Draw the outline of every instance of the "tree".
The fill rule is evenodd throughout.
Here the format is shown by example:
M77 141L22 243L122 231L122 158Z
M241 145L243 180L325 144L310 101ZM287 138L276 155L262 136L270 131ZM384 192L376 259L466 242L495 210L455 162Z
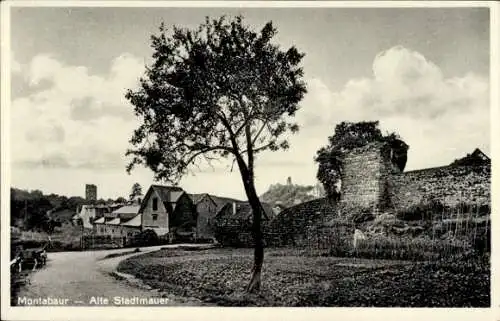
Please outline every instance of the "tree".
M390 144L394 152L391 160L403 172L407 159L407 151L409 147L397 134L393 133L384 135L379 128L379 121L355 122L342 122L336 126L334 135L330 136L328 145L318 150L315 159L318 164L317 178L322 183L328 197L338 199L340 195L340 191L337 187L341 179L341 171L342 159L345 153L355 148L360 147L375 141L386 142Z
M126 153L134 156L127 168L128 172L141 163L155 172L155 179L175 183L194 166L199 166L200 160L210 164L213 159L230 158L238 167L249 203L252 208L252 233L255 245L252 277L247 287L247 292L259 291L264 251L263 238L261 228L262 207L254 185L254 165L257 154L267 150L275 151L287 149L289 145L284 135L289 132L294 133L299 129L293 118L306 91L302 69L299 65L304 55L293 46L285 51L280 50L279 46L270 42L277 32L271 22L266 23L260 32L255 32L243 23L243 18L239 16L229 20L225 17L211 20L207 17L197 29L191 30L174 26L171 35L162 23L158 35L152 35L153 62L141 79L139 89L127 92L126 97L133 105L137 116L141 118L141 124L135 131L130 141L133 147Z
M131 192L129 196L129 200L132 201L133 201L136 197L144 195L142 193L142 188L140 184L138 183L134 183L132 187Z
M119 197L114 201L119 204L123 204L126 203L126 199L123 197Z

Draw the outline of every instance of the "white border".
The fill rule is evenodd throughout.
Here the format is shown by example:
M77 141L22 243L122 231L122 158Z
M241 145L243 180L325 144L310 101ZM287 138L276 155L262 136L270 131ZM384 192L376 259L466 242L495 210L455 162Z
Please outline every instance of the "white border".
M400 320L442 319L463 320L500 320L500 277L497 272L500 265L500 256L492 255L491 301L493 308L477 309L424 309L407 308L403 309L391 308L211 308L189 307L106 307L10 307L9 296L8 267L10 243L9 239L10 213L9 203L10 187L9 155L10 149L9 125L10 83L10 7L17 7L245 7L273 7L277 8L290 7L300 8L313 7L330 7L369 8L381 7L392 8L426 7L435 8L460 7L490 7L490 71L491 115L492 201L492 253L500 252L500 227L495 215L500 211L500 182L498 178L500 151L497 141L500 136L499 84L499 5L493 1L448 1L444 2L384 1L309 1L305 2L291 1L266 2L262 1L92 1L20 1L5 1L1 3L1 138L1 210L2 216L1 223L1 248L2 262L1 277L2 283L1 320L91 320L95 319L124 320L146 320L163 319L176 320L197 319L232 320L236 318L240 320L329 320L333 319L348 320Z

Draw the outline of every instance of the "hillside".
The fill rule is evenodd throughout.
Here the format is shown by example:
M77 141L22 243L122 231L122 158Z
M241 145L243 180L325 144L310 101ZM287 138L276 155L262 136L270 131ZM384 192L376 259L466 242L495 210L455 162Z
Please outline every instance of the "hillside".
M11 218L11 225L20 227L25 230L51 230L54 226L64 222L69 222L77 207L86 202L82 197L68 197L55 194L45 194L38 190L29 191L16 188L11 188L10 192Z
M280 183L271 185L265 193L260 196L261 201L274 205L280 204L286 208L302 203L316 199L321 197L322 193L318 186L305 186L294 184L278 184Z

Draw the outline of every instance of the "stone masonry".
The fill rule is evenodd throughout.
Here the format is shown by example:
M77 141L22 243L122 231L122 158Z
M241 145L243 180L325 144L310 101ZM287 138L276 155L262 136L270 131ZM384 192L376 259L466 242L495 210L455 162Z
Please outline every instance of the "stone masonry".
M351 211L368 210L374 213L379 213L385 206L384 199L388 186L388 176L400 173L399 169L390 163L390 151L389 147L381 143L372 143L367 145L353 150L344 157L341 174L342 186L339 207L339 215L344 216Z
M342 181L342 189L338 208L340 216L345 217L350 213L366 210L376 214L386 211L397 212L405 210L411 207L424 204L430 200L436 200L447 206L452 206L462 203L484 205L490 203L490 192L491 170L489 165L479 166L446 166L406 172L401 172L391 161L391 150L389 146L383 143L372 143L353 150L344 157L341 175Z

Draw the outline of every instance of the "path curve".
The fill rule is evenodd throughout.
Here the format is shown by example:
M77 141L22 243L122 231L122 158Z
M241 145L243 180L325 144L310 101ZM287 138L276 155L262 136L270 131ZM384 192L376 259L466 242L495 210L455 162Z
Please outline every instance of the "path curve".
M163 294L140 287L134 286L128 282L116 278L111 275L116 269L119 262L129 257L155 251L165 247L174 248L181 246L198 246L194 244L176 244L141 248L141 252L105 259L107 255L116 253L129 252L134 249L120 249L100 251L65 252L48 253L47 265L31 274L29 284L22 288L18 295L17 304L21 306L60 306L87 306L138 305L158 304L165 305L194 305L180 300L175 300ZM148 303L140 303L138 298L148 300ZM168 297L160 301L160 297Z

